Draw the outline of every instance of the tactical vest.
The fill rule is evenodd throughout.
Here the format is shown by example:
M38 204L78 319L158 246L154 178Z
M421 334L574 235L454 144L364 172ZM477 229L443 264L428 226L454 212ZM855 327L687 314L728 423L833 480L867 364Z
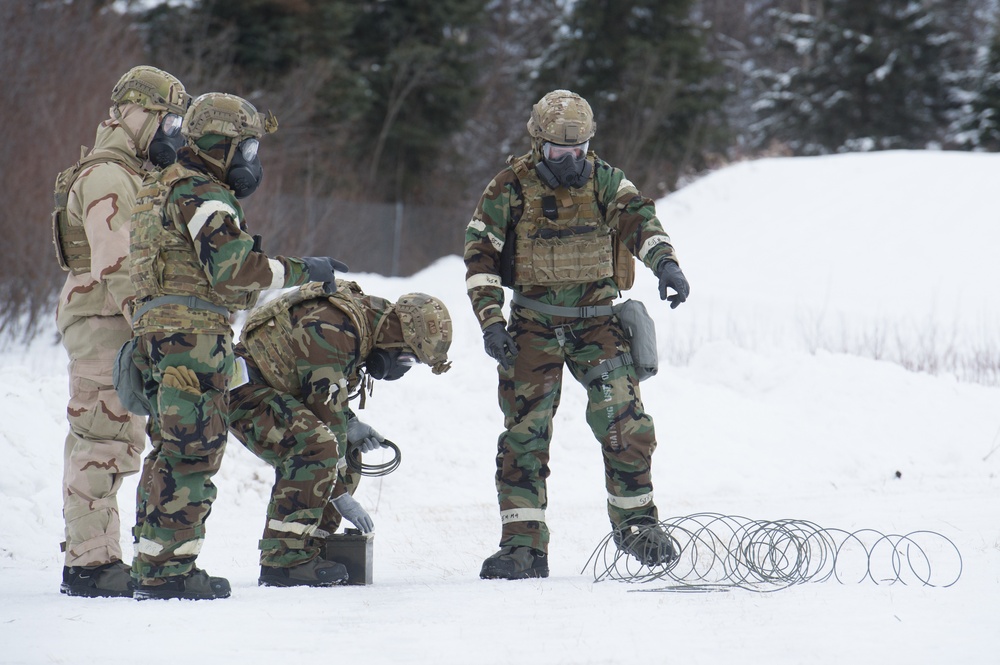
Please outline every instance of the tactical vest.
M630 288L634 279L634 266L631 254L619 240L617 224L619 207L612 211L610 223L606 219L607 212L597 196L594 168L585 187L548 189L531 166L530 155L525 155L514 160L511 166L522 187L523 211L516 223L514 236L513 285L520 286L589 283L613 276L620 291ZM592 151L587 157L592 160L598 159Z
M104 154L85 155L87 148L81 147L81 160L57 175L54 186L54 206L51 215L53 241L60 268L75 275L89 272L91 265L91 250L84 226L71 223L68 212L68 200L71 189L84 169L92 165L111 162L137 176L142 175L124 160L117 156Z
M148 176L138 194L133 213L130 241L131 266L130 275L136 294L136 303L164 295L192 296L229 310L245 310L253 306L257 300L258 292L243 292L238 295L223 297L211 285L199 260L187 228L182 222L172 219L166 212L167 200L174 186L183 179L205 175L176 163ZM203 317L219 317L214 313L199 309L190 315L196 319Z
M343 280L336 280L337 288L333 294L327 294L321 282L310 282L252 311L245 324L241 336L241 341L257 366L268 385L280 391L298 395L301 391L292 341L292 326L290 310L294 305L307 300L323 298L347 315L359 336L360 359L367 358L374 346L374 337L365 312L354 300L365 295L357 283ZM354 388L358 380L356 376L351 378L350 390Z

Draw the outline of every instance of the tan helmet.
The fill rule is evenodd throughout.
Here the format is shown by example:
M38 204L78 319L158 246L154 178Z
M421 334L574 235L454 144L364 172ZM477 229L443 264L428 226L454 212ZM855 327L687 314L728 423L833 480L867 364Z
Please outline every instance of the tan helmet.
M588 102L579 95L570 91L559 89L546 94L533 107L527 126L529 135L538 141L545 141L562 145L576 145L592 139L596 132L596 123L593 117L593 112Z
M265 132L265 122L252 104L241 97L225 93L212 92L201 95L194 100L184 117L182 131L192 143L204 136L210 134L234 138L241 140L245 138L261 138Z
M452 339L452 320L446 307L441 300L423 293L410 293L402 296L395 302L395 310L399 318L405 344L410 347L421 362L430 366L436 375L448 370L451 364L447 360L447 355Z
M166 111L183 116L190 102L190 98L181 82L169 73L151 66L138 66L131 69L120 78L112 91L111 100L115 107L133 103L152 111Z

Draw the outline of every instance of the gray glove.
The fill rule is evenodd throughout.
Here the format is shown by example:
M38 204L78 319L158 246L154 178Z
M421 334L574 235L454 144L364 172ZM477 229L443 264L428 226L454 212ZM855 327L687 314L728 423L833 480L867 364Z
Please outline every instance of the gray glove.
M339 513L363 533L368 533L372 531L374 527L373 521L369 514L364 509L348 492L330 500Z
M303 257L299 259L305 264L305 269L309 280L322 282L326 288L328 293L332 293L335 287L335 275L336 271L345 272L349 270L348 266L338 260L328 257Z
M488 326L483 332L485 351L495 360L499 363L504 370L509 369L518 353L518 347L503 323L497 322Z
M370 426L356 418L351 418L347 424L347 436L349 444L349 449L357 448L363 453L368 453L380 448L385 438Z
M656 273L659 280L659 293L662 300L669 300L671 309L675 308L686 300L690 292L689 283L677 263L667 259L662 259L659 264ZM668 287L677 292L668 296Z

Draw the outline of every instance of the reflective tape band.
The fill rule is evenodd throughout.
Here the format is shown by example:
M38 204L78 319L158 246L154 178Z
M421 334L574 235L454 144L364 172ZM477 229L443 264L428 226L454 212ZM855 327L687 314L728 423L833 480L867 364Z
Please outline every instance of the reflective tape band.
M504 240L492 234L487 234L488 238L496 251L502 252L505 242Z
M268 289L279 289L284 287L285 277L285 269L283 264L279 261L275 259L267 259L272 272L272 279Z
M640 194L639 193L637 188L628 178L622 178L619 184L618 188L616 192L615 198L617 198L621 195L623 191L627 191L636 195Z
M483 221L472 218L467 226L468 229L470 229L481 232L485 230L485 224Z
M669 244L670 240L668 236L664 235L654 235L646 240L641 247L637 256L639 259L644 261L647 254L656 246L660 244Z
M203 539L196 539L184 543L179 547L174 550L173 554L177 556L197 556L202 548L204 541Z
M466 282L467 290L471 290L474 288L484 286L497 287L501 287L501 280L499 275L488 273L481 273L469 277Z
M211 217L213 215L220 212L228 215L234 220L238 221L239 217L235 209L225 202L216 200L208 200L200 204L197 208L188 225L189 233L192 239L196 239L198 234Z
M544 509L530 508L517 508L515 509L505 510L500 512L501 523L504 524L515 522L526 522L530 521L545 522L545 513Z
M291 533L310 536L317 530L318 525L314 524L310 525L294 522L285 522L274 519L270 519L267 527L275 531Z
M608 503L613 506L623 509L630 510L641 508L652 504L653 498L653 492L648 493L632 497L623 497L608 494Z
M143 554L154 556L159 554L164 549L163 546L155 542L145 538L140 538L135 548L136 552Z

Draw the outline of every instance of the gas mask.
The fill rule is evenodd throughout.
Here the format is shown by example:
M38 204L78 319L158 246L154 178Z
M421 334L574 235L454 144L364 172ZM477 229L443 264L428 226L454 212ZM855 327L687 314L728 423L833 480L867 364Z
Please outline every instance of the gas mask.
M263 176L263 170L258 155L259 141L255 138L248 138L239 143L226 175L226 183L233 191L236 198L241 199L247 197L253 193L259 185Z
M398 350L376 349L367 357L365 364L368 374L374 379L392 381L401 378L418 360L414 354Z
M536 170L546 184L553 188L558 186L578 188L583 186L589 178L592 165L586 158L589 141L580 144L567 146L544 142L542 146L543 163L536 165Z
M181 133L182 116L172 113L167 113L162 120L149 144L148 153L149 160L156 168L163 168L175 162L177 157L177 151L185 145L185 140Z

